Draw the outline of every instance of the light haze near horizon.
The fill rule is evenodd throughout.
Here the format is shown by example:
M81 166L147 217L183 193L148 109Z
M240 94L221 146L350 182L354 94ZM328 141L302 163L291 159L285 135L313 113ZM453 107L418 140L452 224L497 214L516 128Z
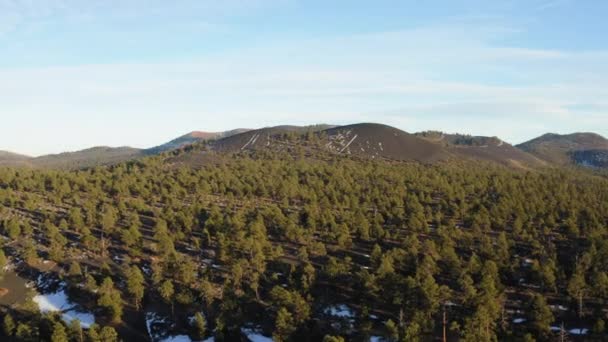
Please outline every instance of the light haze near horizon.
M515 144L548 132L565 133L590 130L608 137L608 40L607 1L533 0L493 1L420 1L221 0L109 0L0 0L0 150L35 155L77 150L98 145L148 147L158 145L193 130L213 131L287 124L302 125L322 123L338 124L377 122L392 125L406 131L437 130L498 137Z

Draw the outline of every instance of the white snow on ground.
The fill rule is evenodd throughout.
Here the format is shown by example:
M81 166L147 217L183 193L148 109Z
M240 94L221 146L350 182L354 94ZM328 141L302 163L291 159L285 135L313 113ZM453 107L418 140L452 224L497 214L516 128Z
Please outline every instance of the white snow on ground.
M381 342L385 340L382 337L378 336L374 336L370 337L370 342Z
M201 341L204 342L215 342L215 338L214 337L211 337L207 338L208 339Z
M514 320L513 318L513 323L518 324L524 323L527 320L523 318L515 318Z
M69 323L75 320L79 321L82 328L88 329L92 325L95 323L95 317L93 314L75 311L76 310L72 310L62 314L62 318L64 322Z
M33 299L34 302L38 304L40 311L44 313L51 311L61 311L69 308L73 305L70 305L67 296L63 290L57 292L44 295L36 295Z
M251 329L245 328L241 328L241 332L246 335L251 342L273 342L272 338L262 335Z
M192 340L189 336L185 335L179 335L177 336L168 337L166 338L161 340L160 342L192 342Z
M358 136L356 133L355 136L338 152L341 153L349 147L355 140Z
M356 317L355 316L355 315L352 311L347 305L341 304L342 305L332 306L325 309L325 313L335 317L352 318Z
M64 290L60 290L60 291L53 293L42 295L37 295L32 299L38 306L41 313L62 311L67 310L75 306L74 304L70 302ZM70 310L62 313L62 318L67 324L77 319L79 320L83 328L88 328L95 323L95 318L93 314L82 312L75 310Z
M588 329L584 328L573 328L575 329L571 329L567 332L572 335L587 335L589 331Z
M194 342L190 337L186 335L167 336L166 335L161 328L159 332L158 326L155 332L154 326L158 324L164 325L168 322L166 317L164 317L157 313L153 312L146 312L146 325L149 337L152 342ZM213 342L215 339L211 338L202 342Z
M568 311L568 308L562 305L550 305L550 308L555 311L555 310L564 311Z
M157 340L157 336L153 333L152 327L154 324L161 323L165 323L165 320L157 314L153 312L146 312L146 325L148 333L149 336L152 341L156 341Z
M557 326L551 326L550 329L552 332L559 332L561 331L561 327Z

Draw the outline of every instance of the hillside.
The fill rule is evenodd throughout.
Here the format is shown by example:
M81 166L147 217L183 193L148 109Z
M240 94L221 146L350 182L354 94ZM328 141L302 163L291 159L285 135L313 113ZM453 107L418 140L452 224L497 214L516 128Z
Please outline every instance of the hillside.
M506 166L520 168L534 168L547 166L548 163L503 141L497 137L476 136L457 134L450 134L434 131L428 131L426 132L416 133L416 135L426 140L441 144L452 154L459 158L489 161L501 164Z
M269 127L248 131L244 133L238 134L209 143L209 147L214 150L220 152L237 152L245 150L258 150L265 149L272 150L283 149L298 143L299 138L303 135L321 132L331 127L327 125L299 126L286 125Z
M0 151L0 165L4 164L21 165L27 165L28 161L32 158L31 157L14 153L5 151Z
M597 168L605 168L607 163L608 140L596 134L584 133L565 135L548 134L515 147L496 137L476 136L429 131L412 134L390 126L372 123L361 123L344 126L319 125L307 126L291 126L287 125L251 130L239 129L223 132L208 132L194 131L158 146L147 149L98 147L84 150L32 158L7 152L0 152L0 166L11 166L64 169L79 169L112 164L177 150L190 145L195 145L190 154L179 154L172 160L178 164L201 166L214 160L216 155L253 151L302 153L322 158L326 154L353 156L363 158L432 163L451 161L484 161L519 169L536 169L549 166L563 166L574 164Z
M375 159L377 158L398 161L412 161L431 163L453 160L480 160L517 168L534 168L546 166L547 163L495 137L474 137L454 134L450 135L437 132L430 132L411 134L390 126L371 123L363 123L324 129L316 125L314 129L294 126L280 126L251 131L216 141L207 145L209 150L221 153L254 150L304 152L310 154L328 153ZM207 159L200 157L191 160L198 160L198 164Z
M79 169L118 163L142 156L142 150L128 147L121 147L115 148L101 146L103 147L96 147L74 152L68 152L59 154L47 155L31 159L30 164L35 167L40 168L71 169Z
M210 132L194 131L170 141L170 142L145 150L146 154L156 154L177 149L182 147L202 141L220 139L247 132L250 129L236 129L228 131L220 132Z
M405 161L433 162L443 160L447 160L449 155L440 145L432 143L393 127L385 125L370 123L358 124L338 127L324 131L327 141L324 146L329 150L336 153L341 154L364 156L372 158L382 158Z
M578 133L563 135L549 133L516 146L517 147L546 161L558 165L566 165L575 164L583 166L593 166L598 162L597 166L602 166L601 159L596 161L594 158L606 153L601 151L608 151L608 140L600 135L593 133Z
M0 160L18 160L29 159L30 157L23 155L18 154L6 151L0 151Z
M0 234L5 242L0 249L0 272L13 281L0 284L11 293L22 293L22 303L7 303L0 297L5 322L18 322L23 340L50 340L50 334L65 329L78 338L72 316L99 327L85 327L86 341L117 341L95 338L95 333L116 334L124 341L202 341L213 337L227 341L279 340L284 341L322 341L326 335L343 337L349 341L409 340L441 341L444 328L449 341L551 341L565 335L570 341L605 340L604 320L608 295L608 268L604 259L608 252L608 179L577 170L544 169L526 174L492 164L465 160L458 163L406 163L345 153L362 136L361 147L402 138L392 127L365 124L291 137L288 130L278 129L275 137L286 134L278 148L245 148L237 153L218 153L208 144L85 172L68 172L42 169L23 172L0 168ZM197 168L171 163L175 158L196 152L216 159ZM35 309L45 307L48 298L70 305L57 305L60 315L43 315ZM324 147L327 141L342 147L342 154ZM0 339L8 341L13 329L2 329ZM375 141L377 132L389 133L387 140ZM316 154L305 153L314 146Z

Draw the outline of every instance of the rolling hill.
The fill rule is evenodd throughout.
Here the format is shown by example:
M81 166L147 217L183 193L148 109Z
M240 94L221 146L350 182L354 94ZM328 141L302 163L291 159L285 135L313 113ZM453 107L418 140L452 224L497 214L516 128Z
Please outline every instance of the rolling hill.
M210 160L204 154L209 151L220 153L233 153L252 150L259 151L305 151L309 154L328 153L376 159L384 159L398 161L414 161L428 163L452 160L480 160L498 163L506 166L520 168L532 168L546 166L547 163L494 137L474 137L454 134L449 135L438 132L428 132L411 134L390 126L373 123L363 123L351 125L330 127L320 126L301 127L297 126L279 126L250 131L214 141L207 145L204 153L194 151L187 156L182 156L180 163L199 165Z
M170 141L164 144L148 149L145 152L148 154L156 154L180 148L200 141L213 140L224 138L243 133L251 130L249 129L237 129L228 131L220 132L210 132L194 131Z
M328 125L298 126L283 125L282 126L268 127L237 134L211 142L209 145L213 150L220 152L236 152L246 150L273 149L280 149L284 148L288 145L292 145L297 143L296 141L299 136L309 133L313 134L321 132L332 127Z
M427 141L416 136L390 126L380 124L368 123L359 124L337 127L324 131L327 137L325 148L335 153L352 155L365 156L373 158L382 158L405 161L410 161L431 162L448 159L449 154L441 145Z
M142 150L129 147L118 147L116 148L101 146L74 152L68 152L59 154L47 155L30 159L29 162L34 167L46 168L69 169L78 169L118 163L142 156Z
M31 159L31 157L14 153L6 151L0 151L0 161L21 161Z
M567 135L547 134L515 147L496 137L476 136L429 131L412 134L387 125L372 123L361 123L344 126L319 125L307 126L277 126L252 130L239 129L223 132L208 132L194 131L158 146L147 149L139 149L128 147L96 147L74 152L69 152L32 158L8 152L0 152L0 166L10 166L65 169L77 169L112 164L179 149L202 141L206 143L197 147L192 152L179 154L179 163L200 165L210 161L208 152L219 154L249 151L263 151L316 154L326 153L375 159L384 159L396 161L413 161L425 163L466 160L491 162L514 168L529 169L551 166L564 166L574 164L598 168L608 167L608 140L594 133L578 133Z
M14 153L5 151L0 151L0 166L5 165L17 166L22 167L26 167L29 165L29 161L32 159L31 157Z
M460 158L489 161L512 167L522 168L531 167L541 167L549 165L546 162L501 140L497 137L476 136L457 134L450 134L434 131L428 131L415 134L418 136L430 141L444 145L447 150L452 154Z
M574 164L582 166L601 167L605 167L606 162L605 160L608 153L608 140L600 135L593 133L578 133L563 135L549 133L516 146L522 150L532 154L539 158L551 163L562 166Z

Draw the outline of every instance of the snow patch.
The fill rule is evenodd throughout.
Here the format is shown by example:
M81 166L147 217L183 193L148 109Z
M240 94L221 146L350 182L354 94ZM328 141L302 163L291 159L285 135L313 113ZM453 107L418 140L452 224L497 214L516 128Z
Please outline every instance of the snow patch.
M154 329L156 325L163 325L167 323L167 320L158 314L154 312L146 312L146 325L149 337L150 337L151 341L163 341L161 338L162 334L160 334Z
M584 328L573 328L575 329L571 329L567 332L572 335L587 335L589 331L588 329Z
M517 324L521 324L527 321L526 320L525 318L515 318L514 320L513 318L513 323Z
M333 306L326 308L324 312L329 315L336 317L349 318L353 318L356 316L353 312L347 305L341 304L342 305Z
M180 335L176 336L173 336L162 339L160 342L192 342L192 340L189 336L185 335Z
M34 302L38 304L40 311L44 313L52 311L61 311L68 308L72 306L69 303L67 296L63 290L57 292L43 295L36 295L33 299Z
M268 337L265 336L259 333L252 329L246 328L242 328L241 331L244 335L246 335L248 339L252 342L273 342L272 338Z
M80 322L80 327L87 329L91 327L95 322L95 317L92 313L80 312L75 310L71 310L62 314L62 318L64 322L68 323L68 324L76 320Z
M34 296L33 301L38 305L40 312L44 313L51 312L62 312L62 319L68 324L75 320L79 320L81 327L88 328L95 323L95 317L93 314L79 311L74 309L75 304L70 302L64 290L61 290L57 292L48 294Z

